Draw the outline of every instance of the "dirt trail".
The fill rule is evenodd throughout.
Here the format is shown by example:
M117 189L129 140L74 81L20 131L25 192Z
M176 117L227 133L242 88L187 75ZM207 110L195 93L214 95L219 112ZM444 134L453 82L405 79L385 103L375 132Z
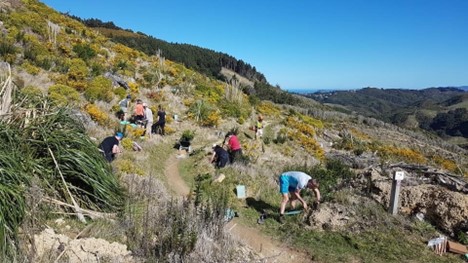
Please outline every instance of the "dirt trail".
M171 155L167 160L165 164L165 175L170 188L177 196L186 196L190 193L190 189L181 177L178 168L179 160L175 155Z
M313 262L307 255L283 245L278 241L274 240L270 237L261 233L258 229L244 225L239 220L235 219L225 225L225 230L242 243L249 247L260 256L259 262L270 263ZM181 177L178 168L179 160L173 155L166 161L165 168L166 166L165 173L170 189L178 196L187 196L190 190L189 188Z

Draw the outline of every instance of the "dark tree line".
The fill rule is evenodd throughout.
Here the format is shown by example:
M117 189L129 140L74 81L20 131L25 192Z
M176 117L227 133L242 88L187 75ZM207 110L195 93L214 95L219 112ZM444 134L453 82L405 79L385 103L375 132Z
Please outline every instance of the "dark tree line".
M438 113L434 118L431 123L429 127L440 135L462 136L468 139L468 110L464 108L456 108L458 109L447 111L449 112Z
M155 55L159 50L162 52L162 56L170 60L183 64L187 67L209 76L224 80L224 77L219 74L223 66L252 81L266 82L266 79L263 74L256 71L256 68L245 62L237 59L227 54L188 44L171 43L149 36L137 36L133 37L121 36L113 36L112 40L143 52L149 55Z
M270 85L265 83L261 83L257 82L254 87L255 89L253 96L255 96L259 98L261 98L261 100L268 100L278 104L299 105L301 104L301 100L297 97L292 94L282 90L278 87L274 87Z
M120 35L108 35L112 40L143 52L149 55L154 55L162 51L162 56L168 59L182 64L187 67L206 75L222 80L226 80L220 73L222 67L227 68L252 81L257 82L267 83L265 76L261 73L257 71L255 67L241 60L239 60L227 54L188 44L172 43L152 37L138 31L134 36ZM89 27L99 27L134 32L130 30L126 30L118 27L112 22L104 22L98 19L82 19L78 17L66 14L69 16L83 23Z
M89 27L100 27L119 30L124 30L115 25L113 22L104 22L98 19L93 18L87 19L82 19L79 17L66 13L64 14L71 18L72 18L84 24Z

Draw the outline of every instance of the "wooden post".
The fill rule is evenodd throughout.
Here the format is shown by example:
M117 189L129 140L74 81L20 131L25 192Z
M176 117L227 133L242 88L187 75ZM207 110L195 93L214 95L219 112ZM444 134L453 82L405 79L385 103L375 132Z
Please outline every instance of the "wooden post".
M393 177L392 187L391 191L390 202L389 211L392 215L396 215L398 213L399 193L400 195L401 181L403 180L404 176L404 172L402 171L396 171Z

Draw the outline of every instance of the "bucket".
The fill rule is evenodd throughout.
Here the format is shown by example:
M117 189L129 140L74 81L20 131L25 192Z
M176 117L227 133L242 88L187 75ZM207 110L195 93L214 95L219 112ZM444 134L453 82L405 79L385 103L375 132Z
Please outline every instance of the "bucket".
M238 185L237 184L236 189L237 198L242 199L242 198L246 198L246 190L245 185Z

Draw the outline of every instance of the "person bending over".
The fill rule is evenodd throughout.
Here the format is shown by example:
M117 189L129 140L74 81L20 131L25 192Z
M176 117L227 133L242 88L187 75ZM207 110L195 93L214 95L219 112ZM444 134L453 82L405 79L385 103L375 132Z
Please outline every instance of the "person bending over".
M282 196L282 199L280 207L280 215L279 220L282 224L284 221L284 214L287 202L291 200L291 207L294 208L298 199L301 202L304 209L307 210L308 208L307 203L303 199L300 194L300 190L307 188L313 190L316 198L316 202L317 206L321 201L321 197L319 189L318 190L319 185L318 181L307 174L303 172L295 171L289 171L281 174L279 178L280 186L280 192Z
M115 158L116 154L121 153L121 151L119 147L119 144L122 138L123 138L123 134L121 132L117 132L115 136L110 136L104 139L99 146L99 148L108 162L112 162Z
M225 167L225 166L229 161L229 155L227 151L222 147L216 144L214 144L212 148L213 150L213 154L210 162L215 164L215 168L220 168Z

